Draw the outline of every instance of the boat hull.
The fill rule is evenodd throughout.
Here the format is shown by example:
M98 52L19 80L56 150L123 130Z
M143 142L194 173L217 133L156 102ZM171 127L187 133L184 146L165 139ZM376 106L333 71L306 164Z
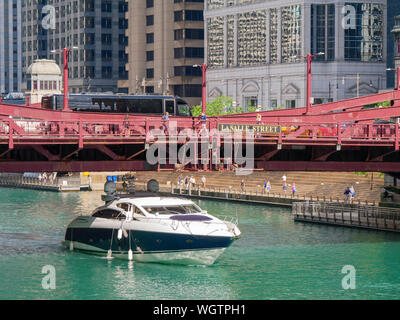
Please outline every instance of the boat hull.
M212 265L225 250L227 248L218 248L216 249L205 249L189 250L173 251L151 252L143 252L133 251L132 258L133 261L148 263L176 264L189 265ZM73 241L71 247L71 241L64 241L64 247L86 253L107 257L108 251L98 248L94 246L74 241ZM111 258L129 260L129 256L127 251L112 251Z
M218 257L222 254L224 250L232 244L235 238L226 236L197 235L189 234L182 234L163 232L152 232L140 230L126 230L118 236L118 229L86 228L68 228L65 237L65 246L71 249L103 255L110 255L113 257L127 259L129 250L132 250L132 259L136 261L145 262L171 263L178 264L203 264L208 265L213 264Z

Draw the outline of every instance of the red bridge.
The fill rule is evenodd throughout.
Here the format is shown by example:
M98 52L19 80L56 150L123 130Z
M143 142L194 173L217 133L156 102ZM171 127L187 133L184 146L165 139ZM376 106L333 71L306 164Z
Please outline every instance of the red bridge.
M376 119L387 120L400 117L400 89L378 94L305 108L278 110L227 116L210 117L205 121L190 117L170 117L168 121L155 116L91 113L68 111L57 111L41 109L40 105L20 106L0 104L0 172L79 171L103 171L169 169L174 167L174 156L168 152L172 149L195 150L191 161L185 151L183 164L192 169L217 169L221 161L230 162L235 161L235 152L227 153L227 146L233 131L240 132L240 140L235 139L236 152L246 157L246 146L251 145L255 153L250 156L256 169L275 170L364 171L400 172L399 138L399 123L378 123ZM164 141L168 147L164 157L159 156L166 164L148 164L145 152ZM389 107L368 109L364 106L386 102L391 102ZM245 131L254 132L254 138L246 140ZM219 160L213 162L213 157Z

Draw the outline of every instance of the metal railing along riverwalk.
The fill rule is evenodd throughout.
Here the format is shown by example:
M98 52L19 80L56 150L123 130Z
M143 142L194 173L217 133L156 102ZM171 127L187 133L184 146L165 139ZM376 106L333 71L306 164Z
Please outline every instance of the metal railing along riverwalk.
M160 186L160 190L163 194L191 197L209 199L244 202L272 205L287 206L292 206L292 202L311 201L328 201L334 203L342 203L347 202L345 198L342 199L338 197L334 198L317 195L308 195L296 193L294 196L289 191L287 194L278 192L266 192L261 188L244 188L242 191L241 188L234 188L230 186L225 187L212 185L207 185L205 188L197 183L194 187L190 185L168 183L170 184ZM146 190L147 181L135 181L137 190ZM365 201L366 204L375 206L375 201ZM352 199L351 203L357 203L361 205L361 200L356 200Z
M307 201L303 202L294 202L292 205L292 213L295 221L307 222L362 228L386 231L400 232L400 210L395 208L385 208L377 206L373 206L364 204L337 203L323 202L314 202Z
M39 190L58 191L79 191L81 183L80 182L80 178L78 179L74 177L57 177L54 179L49 178L45 179L41 179L34 177L25 177L21 175L10 175L4 174L0 176L0 186L8 187L21 188L26 188Z

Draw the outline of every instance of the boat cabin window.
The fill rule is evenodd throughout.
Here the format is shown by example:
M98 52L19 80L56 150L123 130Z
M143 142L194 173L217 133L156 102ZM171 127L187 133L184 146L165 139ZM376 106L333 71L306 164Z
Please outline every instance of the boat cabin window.
M143 206L144 209L149 213L153 214L157 214L157 213L161 215L163 214L167 215L178 214L185 214L200 213L201 209L197 206L193 204L188 204L190 205L186 205L164 206Z
M93 217L97 217L107 219L125 219L125 215L121 212L116 210L108 209L104 209L98 211L93 214Z
M140 215L145 216L141 210L135 206L133 210L133 213L136 214Z
M125 211L129 211L131 206L131 204L127 203L118 203L116 206L119 208L123 209Z

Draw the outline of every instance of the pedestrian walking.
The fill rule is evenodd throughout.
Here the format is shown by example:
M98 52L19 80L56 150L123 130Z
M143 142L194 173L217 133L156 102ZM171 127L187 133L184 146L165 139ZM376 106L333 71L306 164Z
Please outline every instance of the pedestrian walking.
M294 197L297 190L296 187L295 183L293 181L292 188L292 197Z
M267 183L267 192L269 196L271 189L271 185L269 180Z
M350 194L351 192L350 193L350 188L348 187L347 186L344 192L345 198L346 196L346 201L349 201Z
M191 175L190 182L191 186L194 188L196 184L195 178L192 176Z
M242 179L241 184L241 191L244 192L245 190L245 183L244 179Z
M206 179L204 175L201 179L202 184L202 188L205 188L206 186Z
M286 182L284 182L283 186L283 190L286 198L287 192L288 187L286 183Z
M184 183L187 188L189 184L189 178L187 175L184 180Z
M353 185L352 185L349 190L350 192L350 198L351 200L355 198L356 197L356 193L354 188Z

